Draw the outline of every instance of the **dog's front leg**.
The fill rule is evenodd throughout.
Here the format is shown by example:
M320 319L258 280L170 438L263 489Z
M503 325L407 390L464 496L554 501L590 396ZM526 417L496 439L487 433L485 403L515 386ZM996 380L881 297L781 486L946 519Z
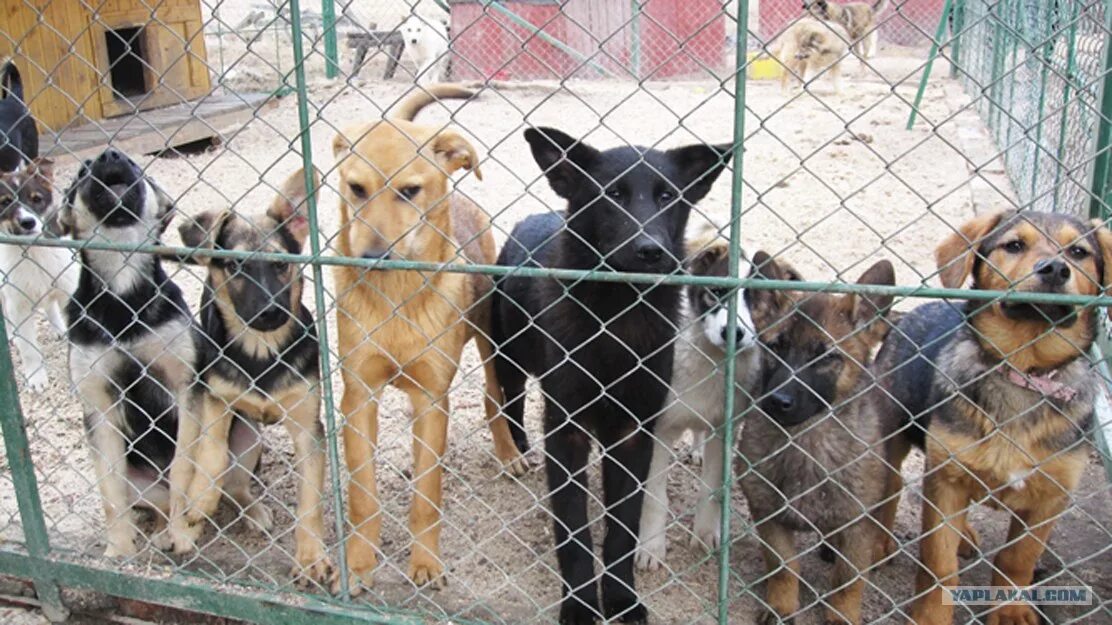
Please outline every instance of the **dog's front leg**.
M495 453L506 473L515 477L521 476L528 472L529 468L528 460L518 448L510 428L510 422L503 410L505 399L497 370L495 351L490 339L479 329L474 339L483 363L485 382L484 407L488 424L494 443Z
M377 565L377 551L380 541L382 520L375 476L375 463L378 431L377 418L382 385L386 382L388 371L384 362L366 367L371 370L370 377L343 369L344 391L341 402L341 410L346 420L343 430L345 460L350 477L348 492L349 521L353 527L346 540L346 562L352 582L351 595L357 595L365 588L373 586L374 572ZM337 580L333 588L336 593L339 589Z
M319 389L313 388L306 395L296 395L297 403L287 408L284 423L293 443L299 480L297 514L295 534L296 550L295 558L296 564L292 573L295 578L323 584L329 580L334 568L325 548L322 497L324 486L325 463L324 450L324 433L320 418L320 404Z
M586 467L593 440L581 426L568 420L563 405L546 394L545 436L546 474L554 520L554 532L558 564L564 586L559 620L561 625L592 625L600 619L597 582L594 572L594 555L590 529L587 522L587 508L588 486Z
M126 442L123 434L114 423L123 418L114 404L102 411L87 412L85 418L95 475L104 506L107 542L105 557L130 556L136 553L135 539L137 531L132 522L125 475L127 470L126 451Z
M605 570L602 580L603 609L605 617L624 623L647 623L647 613L635 592L634 554L637 544L636 530L639 526L644 493L642 486L648 476L653 444L650 431L638 424L633 432L608 425L603 430L602 443L605 449L603 456L603 484L607 529L603 545L603 559ZM612 414L608 420L612 422L621 417Z
M222 487L229 465L228 440L234 415L232 408L223 400L209 393L205 393L200 403L200 421L193 456L196 464L190 485L187 492L188 506L185 516L189 523L199 523L215 514L222 492Z
M922 534L920 550L922 564L917 579L916 592L917 598L912 609L912 621L919 625L950 625L953 617L953 606L944 604L942 600L944 587L954 587L958 581L958 550L960 539L958 528L962 514L969 503L968 495L943 475L943 469L928 461L923 485ZM928 458L932 456L931 448L935 446L928 437Z
M862 596L866 571L873 562L875 545L880 533L880 526L875 523L872 517L866 516L839 533L834 543L837 547L831 585L833 592L826 611L825 624L849 623L854 625L860 623Z
M449 407L447 383L419 378L417 384L407 388L413 407L413 452L415 489L410 511L410 529L414 540L410 560L409 577L417 586L429 584L439 587L444 585L443 572L445 568L440 557L439 540L441 529L443 467L441 461L446 449Z
M191 524L186 520L185 515L190 506L188 491L194 476L196 444L201 430L200 417L197 411L201 409L199 398L193 396L188 388L182 395L179 405L179 419L175 451L169 470L170 494L170 511L166 535L169 544L160 544L161 549L171 548L177 553L185 553L193 550L201 530L201 526Z
M9 333L19 351L22 363L22 370L29 389L35 393L43 391L49 382L40 346L37 341L37 330L34 318L32 302L22 293L15 293L5 298L5 311L9 319ZM8 286L15 288L13 284Z
M652 459L645 483L638 537L639 545L635 560L636 567L643 570L657 570L664 566L667 549L666 531L668 518L670 514L667 491L668 474L673 458L672 448L679 433L676 428L658 427L654 433L652 448Z
M721 515L720 491L723 485L723 455L724 451L723 440L720 432L712 432L707 435L705 446L705 452L699 487L697 510L694 521L694 533L691 545L696 546L699 542L708 550L718 549L721 537L720 523Z
M766 609L757 622L761 625L771 625L782 621L787 622L799 611L799 579L800 565L796 554L794 536L788 528L772 520L766 520L757 526L767 571L770 575L767 582L766 595ZM768 515L753 511L754 520L764 520Z
M1050 499L1034 509L1020 513L1012 518L1009 528L1007 544L994 559L992 586L1025 588L1031 584L1037 562L1044 550L1056 519L1066 507L1066 499ZM1001 606L989 614L986 625L1037 625L1041 619L1029 603L1010 603Z

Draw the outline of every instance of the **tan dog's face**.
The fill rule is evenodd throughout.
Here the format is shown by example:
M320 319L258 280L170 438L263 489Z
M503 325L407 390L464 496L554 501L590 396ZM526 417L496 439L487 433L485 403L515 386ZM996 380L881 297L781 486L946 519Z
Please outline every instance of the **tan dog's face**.
M423 226L447 225L443 213L449 209L448 197L452 189L449 175L460 169L473 170L481 181L477 152L468 141L453 130L436 130L405 121L392 120L350 129L337 135L333 143L340 183L342 221L339 245L341 252L348 256L372 259L421 259Z
M1095 295L1100 292L1106 269L1103 262L1101 241L1091 226L1067 215L1030 212L1005 212L979 217L963 225L959 232L948 237L936 252L944 286L959 289L972 274L976 289L1077 295ZM1076 322L1075 307L1063 305L999 302L992 305L1008 320L1058 324L1067 328Z

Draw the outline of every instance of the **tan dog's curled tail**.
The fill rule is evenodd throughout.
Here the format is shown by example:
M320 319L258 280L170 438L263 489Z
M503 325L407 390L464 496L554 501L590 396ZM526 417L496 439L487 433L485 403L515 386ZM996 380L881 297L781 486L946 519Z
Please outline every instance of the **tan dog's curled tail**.
M477 93L458 84L450 83L435 83L427 86L407 98L397 105L393 113L388 117L399 120L413 121L418 113L427 106L442 99L472 99Z

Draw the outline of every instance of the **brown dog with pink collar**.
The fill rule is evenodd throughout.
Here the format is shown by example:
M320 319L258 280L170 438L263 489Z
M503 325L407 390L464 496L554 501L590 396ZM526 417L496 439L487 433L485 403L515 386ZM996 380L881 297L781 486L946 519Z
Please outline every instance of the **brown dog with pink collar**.
M888 454L897 469L914 443L926 451L920 571L911 619L919 625L950 625L954 606L943 604L943 593L957 584L960 556L975 556L978 538L965 519L972 501L1010 512L1012 518L1006 544L994 559L992 586L1023 587L1031 584L1036 563L1044 549L1056 518L1067 508L1084 469L1088 454L1085 434L1091 426L1098 381L1087 352L1096 335L1099 308L1050 303L972 300L928 303L903 316L888 335L874 366L877 380L887 392L891 410L902 417L903 428L889 439ZM1006 211L976 217L945 239L935 252L942 283L949 288L961 288L972 275L974 289L1089 296L1100 294L1112 280L1112 233L1100 223L1088 224L1066 214ZM987 625L1037 624L1037 612L1027 603L1010 603L988 608ZM889 549L894 548L891 531L902 485L897 473L889 484L888 499L879 517L889 532Z

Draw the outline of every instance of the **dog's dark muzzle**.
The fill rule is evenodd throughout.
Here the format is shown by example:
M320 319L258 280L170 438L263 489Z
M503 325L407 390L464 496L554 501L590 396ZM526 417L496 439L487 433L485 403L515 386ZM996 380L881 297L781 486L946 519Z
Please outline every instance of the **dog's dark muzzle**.
M260 311L248 322L248 326L253 329L258 331L267 332L277 330L288 322L290 315L289 311L284 307L275 305L266 308Z
M121 152L110 147L89 164L87 177L81 191L88 205L101 216L103 223L107 225L126 225L139 219L143 201L144 186L141 182L142 173L137 165Z

